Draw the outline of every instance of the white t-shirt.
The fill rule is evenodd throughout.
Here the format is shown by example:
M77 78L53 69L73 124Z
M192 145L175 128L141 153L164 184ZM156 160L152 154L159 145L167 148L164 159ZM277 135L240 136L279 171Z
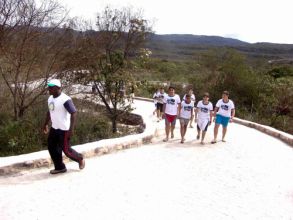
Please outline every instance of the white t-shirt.
M164 98L164 104L166 104L165 111L166 114L173 115L177 115L178 106L181 102L179 95L176 94L173 96L166 95Z
M210 119L210 111L213 111L213 106L211 102L207 103L209 104L204 104L203 100L202 100L197 103L197 110L198 118L201 119Z
M183 100L181 104L180 117L186 119L190 119L191 117L191 116L193 109L194 105L193 102L190 102L189 104L184 101Z
M156 92L156 93L154 93L153 97L155 105L158 101L157 98L157 94L159 92Z
M161 104L164 104L164 97L168 94L159 92L156 94L157 100L157 102Z
M61 93L58 97L55 98L51 95L48 99L48 106L50 114L51 122L52 122L52 126L54 129L58 129L66 131L69 130L70 126L70 114L66 109L64 106L64 103L71 99L70 97L63 93Z
M222 99L218 100L218 101L216 105L219 109L217 113L217 114L221 115L225 117L229 117L230 119L231 115L231 110L236 108L235 107L233 101L229 99L227 103L224 102L223 99Z

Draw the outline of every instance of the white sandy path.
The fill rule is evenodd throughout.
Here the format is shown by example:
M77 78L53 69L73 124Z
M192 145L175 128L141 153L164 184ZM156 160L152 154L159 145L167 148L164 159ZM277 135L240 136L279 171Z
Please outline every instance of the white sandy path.
M157 219L161 220L180 219L204 219L271 219L275 220L284 219L293 219L293 149L279 141L258 131L236 124L230 124L227 136L228 142L202 146L194 139L195 128L188 131L186 144L179 144L179 130L176 130L175 139L166 144L159 140L155 143L109 155L87 159L86 168L82 171L78 171L76 162L67 164L69 171L65 174L54 176L48 175L48 169L38 169L23 173L17 176L0 178L0 220L21 219L98 219L107 220L124 219L128 220ZM211 140L212 129L210 129L206 140ZM144 103L144 110L147 104L149 108L150 103Z

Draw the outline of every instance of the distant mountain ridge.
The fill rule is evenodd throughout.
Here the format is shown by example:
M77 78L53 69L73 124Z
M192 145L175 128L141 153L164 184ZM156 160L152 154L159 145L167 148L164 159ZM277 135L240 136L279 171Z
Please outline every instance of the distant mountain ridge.
M262 42L256 43L250 43L246 42L236 39L217 36L196 35L188 34L167 34L165 35L151 34L148 41L146 46L152 50L155 57L164 58L185 59L201 51L205 51L214 48L232 48L250 57L259 57L271 59L289 59L293 58L293 44L286 44L266 43Z
M150 38L155 41L167 41L175 43L185 43L200 44L204 44L216 46L242 46L249 45L249 43L235 39L231 38L227 38L218 36L196 35L188 34L173 34L159 35L153 34Z

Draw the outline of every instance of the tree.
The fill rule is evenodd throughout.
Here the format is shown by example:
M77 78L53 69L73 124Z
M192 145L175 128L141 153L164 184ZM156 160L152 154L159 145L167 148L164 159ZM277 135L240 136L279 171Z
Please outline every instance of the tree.
M79 49L76 54L78 60L77 72L82 73L81 67L89 73L85 77L88 82L93 82L96 91L101 100L106 107L112 121L112 129L114 133L117 132L117 121L120 116L131 109L131 105L128 101L129 96L125 94L135 83L131 73L131 69L128 64L131 59L135 59L139 55L138 52L143 46L147 36L151 30L148 24L147 20L143 19L142 13L139 11L134 12L132 8L113 9L107 6L102 13L98 13L96 23L96 31L91 30L86 32L84 38L81 40Z
M59 4L53 0L43 1L38 4L33 0L3 0L0 5L0 66L1 64L0 73L12 97L12 103L13 107L14 119L17 120L23 117L26 110L35 103L38 99L46 91L46 84L49 77L55 74L55 77L63 72L63 68L65 64L66 51L70 45L69 31L66 18L67 14L64 8ZM39 82L35 83L36 79Z

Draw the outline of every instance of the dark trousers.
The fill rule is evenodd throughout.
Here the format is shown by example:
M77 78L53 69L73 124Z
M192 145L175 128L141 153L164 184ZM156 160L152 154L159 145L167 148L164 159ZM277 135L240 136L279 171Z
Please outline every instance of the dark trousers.
M70 142L69 132L58 129L51 128L49 133L48 140L48 150L50 154L52 160L54 164L56 170L60 170L65 168L65 164L63 162L62 155L62 151L64 152L67 157L74 161L79 162L83 160L83 156L77 152L73 149L71 147L69 142Z

